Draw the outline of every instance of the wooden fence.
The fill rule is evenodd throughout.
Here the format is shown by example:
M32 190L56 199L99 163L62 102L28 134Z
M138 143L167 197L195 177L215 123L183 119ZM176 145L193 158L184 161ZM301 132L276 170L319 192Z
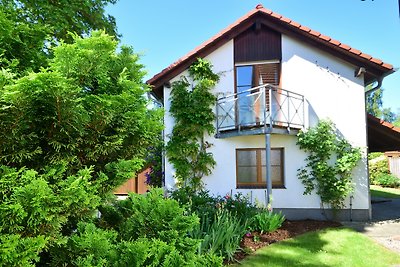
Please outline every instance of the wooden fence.
M119 187L114 191L114 194L119 195L126 195L130 192L138 193L141 194L146 193L147 189L148 191L148 186L146 182L146 173L149 173L151 168L149 167L137 174L137 177L129 179L128 181Z

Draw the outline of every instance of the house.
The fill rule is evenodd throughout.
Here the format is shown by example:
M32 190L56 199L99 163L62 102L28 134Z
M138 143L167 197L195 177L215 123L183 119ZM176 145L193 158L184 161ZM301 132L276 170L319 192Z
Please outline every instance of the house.
M301 129L316 125L319 119L329 118L335 123L339 133L354 145L362 148L365 155L354 171L355 192L346 202L346 206L337 216L342 219L366 220L370 218L371 212L366 154L367 146L365 102L365 86L377 81L381 83L384 77L395 71L391 65L264 8L258 4L256 8L198 47L147 81L153 87L152 94L163 102L165 110L165 141L167 142L173 127L174 121L169 112L170 84L185 74L188 67L199 57L204 58L213 63L214 73L222 73L220 80L213 92L218 99L215 104L216 126L216 136L208 136L206 140L214 145L208 150L213 153L217 164L212 173L203 180L207 189L216 196L240 192L260 202L268 201L267 195L272 191L272 207L276 210L280 210L290 219L302 219L306 218L323 219L332 214L329 208L322 210L318 195L303 195L304 188L297 176L297 170L303 166L306 155L296 144L296 135ZM165 158L165 187L172 190L175 185L173 165ZM268 172L270 179L265 179ZM268 186L266 180L272 181Z

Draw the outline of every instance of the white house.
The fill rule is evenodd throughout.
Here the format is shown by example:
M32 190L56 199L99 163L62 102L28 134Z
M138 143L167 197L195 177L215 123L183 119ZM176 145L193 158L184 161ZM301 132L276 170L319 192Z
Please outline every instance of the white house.
M319 195L303 195L304 188L297 176L297 170L303 166L306 155L296 144L296 135L300 129L315 125L319 119L328 118L334 122L339 132L355 146L362 147L365 156L354 171L355 192L339 215L341 219L369 220L371 210L366 156L367 146L365 100L365 86L377 81L379 85L384 77L394 72L392 66L368 55L308 28L258 5L256 8L185 56L162 71L147 82L153 87L153 94L164 103L165 112L165 142L172 130L174 122L168 111L170 106L170 84L184 75L187 68L199 57L205 58L213 64L214 72L222 74L219 82L213 91L217 99L215 108L216 118L216 136L208 136L208 142L213 144L209 151L213 153L217 164L211 175L203 179L206 187L212 194L221 195L240 192L251 197L253 201L266 202L267 186L265 173L269 170L272 183L272 205L275 210L280 210L289 218L310 218L323 219ZM165 188L170 189L175 187L174 168L165 158ZM269 161L264 158L270 153Z

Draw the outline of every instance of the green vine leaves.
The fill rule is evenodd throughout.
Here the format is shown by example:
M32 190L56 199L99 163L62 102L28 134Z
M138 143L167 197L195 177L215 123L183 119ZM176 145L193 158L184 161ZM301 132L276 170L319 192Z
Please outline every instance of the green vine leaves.
M334 124L328 120L321 120L317 126L306 131L301 131L298 135L297 143L301 149L309 153L306 159L307 166L298 170L298 177L302 182L305 187L305 196L315 190L320 197L322 202L330 204L333 209L338 209L343 207L345 198L353 192L352 171L361 158L361 152L360 148L352 147L350 143L345 139L337 134Z
M213 111L213 107L215 103L215 96L211 93L211 89L216 85L219 80L219 76L213 73L211 63L202 59L196 59L198 60L189 67L189 77L183 77L178 81L172 83L171 97L170 98L171 103L170 112L174 118L175 122L170 139L166 146L166 155L175 168L175 176L178 181L178 187L187 186L194 190L198 190L202 188L202 177L210 174L216 163L212 154L206 151L212 145L205 141L205 135L214 133L214 124L215 117Z

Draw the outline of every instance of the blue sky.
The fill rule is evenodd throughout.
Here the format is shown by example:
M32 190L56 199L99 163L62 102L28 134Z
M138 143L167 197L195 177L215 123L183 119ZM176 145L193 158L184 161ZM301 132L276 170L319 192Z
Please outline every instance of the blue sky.
M148 72L146 79L151 77L223 29L254 8L259 2L265 7L312 29L322 33L393 65L400 68L400 22L398 0L307 0L271 0L267 1L255 0L205 0L199 1L167 0L140 1L120 0L116 4L108 7L107 12L116 18L118 32L123 35L121 43L133 47L136 52L142 54L141 62L145 65ZM383 106L389 107L395 112L400 111L400 70L385 78L383 84L384 91Z

